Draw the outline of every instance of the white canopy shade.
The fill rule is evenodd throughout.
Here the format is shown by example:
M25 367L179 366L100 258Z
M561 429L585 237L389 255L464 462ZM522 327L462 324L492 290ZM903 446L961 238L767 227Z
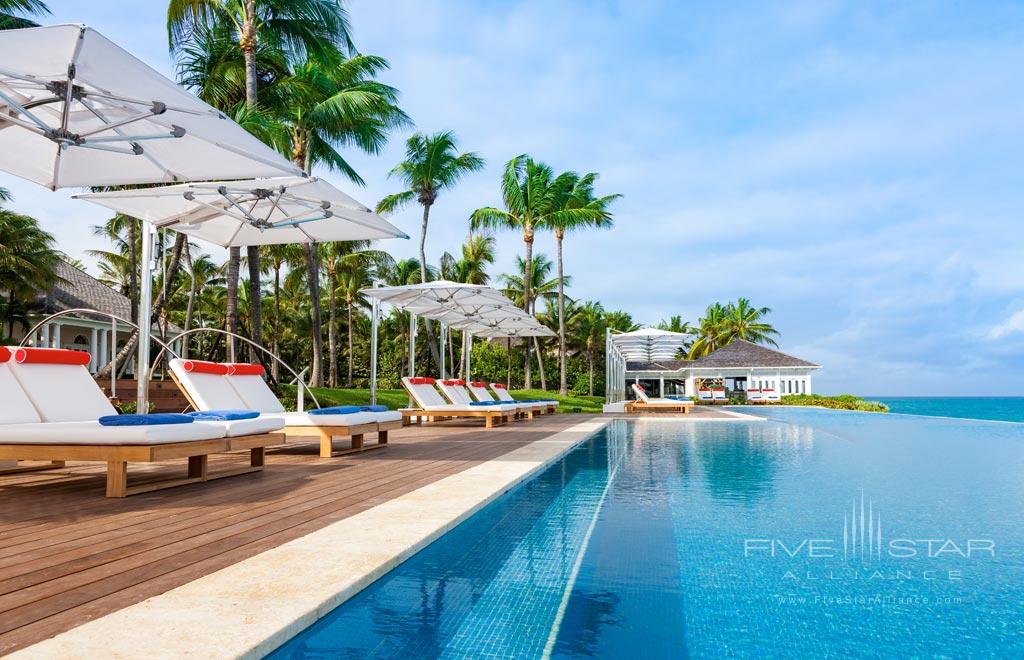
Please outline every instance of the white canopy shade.
M256 180L191 183L155 188L82 194L74 196L118 212L145 220L160 228L168 228L224 247L392 238L408 236L361 204L329 183L314 177L283 177Z
M101 186L303 174L300 170L227 117L169 80L91 28L79 25L57 26L0 31L0 169L51 188Z
M651 361L675 359L678 353L684 346L690 335L652 328L645 328L636 331L627 333L611 334L609 340L613 346L627 361Z

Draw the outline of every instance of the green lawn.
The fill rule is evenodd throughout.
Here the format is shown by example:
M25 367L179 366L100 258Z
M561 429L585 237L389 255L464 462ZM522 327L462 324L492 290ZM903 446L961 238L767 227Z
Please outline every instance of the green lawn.
M555 393L540 390L511 391L513 397L517 399L554 399L560 402L559 412L600 413L603 403L603 397L579 396L571 395L563 398ZM313 392L322 407L348 405L367 405L369 401L369 389L314 388ZM388 390L377 391L378 404L386 405L392 409L407 407L408 397L404 390ZM294 409L296 401L296 388L292 385L282 385L282 401L287 408ZM307 396L306 403L307 407L313 407L312 399Z

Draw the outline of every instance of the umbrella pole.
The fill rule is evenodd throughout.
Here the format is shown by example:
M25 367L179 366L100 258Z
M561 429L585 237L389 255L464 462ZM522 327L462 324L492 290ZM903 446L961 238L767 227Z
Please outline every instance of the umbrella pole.
M446 326L442 323L439 324L440 330L439 334L440 366L439 373L441 380L446 378L445 370L446 371Z
M416 315L410 311L409 342L409 377L411 378L415 377L415 343L417 328L417 324ZM414 402L410 394L408 406L411 408L414 407Z
M471 381L471 360L472 338L472 334L467 331L464 333L465 355L465 377L467 382Z
M371 323L372 327L370 353L371 362L370 369L370 405L376 405L377 374L378 362L378 343L379 321L379 302L376 297L372 299L371 312L372 318Z
M137 349L136 369L137 389L137 405L136 412L140 414L148 414L148 394L152 300L152 285L153 251L156 232L153 225L145 221L141 222L142 238L140 293L138 318L139 326L139 341Z

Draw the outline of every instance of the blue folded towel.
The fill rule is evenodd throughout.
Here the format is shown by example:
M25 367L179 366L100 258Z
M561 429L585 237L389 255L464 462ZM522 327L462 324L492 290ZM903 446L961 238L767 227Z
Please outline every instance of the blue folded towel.
M336 406L334 407L321 408L307 411L309 415L341 415L361 412L361 406Z
M360 410L364 412L385 412L389 410L388 406L382 405L369 405L365 406L361 406Z
M489 406L500 405L504 402L492 401L478 401L469 403L472 406L480 406L484 407Z
M187 413L190 416L199 421L231 421L257 418L261 414L257 411L245 410L213 410L211 411L198 411Z
M134 414L112 415L100 417L98 421L103 426L141 426L175 424L185 424L194 422L193 418L188 415L175 413L155 413L153 414Z

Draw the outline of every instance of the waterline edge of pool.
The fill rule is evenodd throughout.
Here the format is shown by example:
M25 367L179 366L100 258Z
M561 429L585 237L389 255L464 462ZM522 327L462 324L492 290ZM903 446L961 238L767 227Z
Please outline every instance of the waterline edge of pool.
M154 597L99 618L6 656L13 659L35 658L138 657L143 649L147 658L214 657L251 658L263 657L495 500L535 475L612 422L611 417L585 421L337 522ZM344 551L340 559L335 559L341 547Z

